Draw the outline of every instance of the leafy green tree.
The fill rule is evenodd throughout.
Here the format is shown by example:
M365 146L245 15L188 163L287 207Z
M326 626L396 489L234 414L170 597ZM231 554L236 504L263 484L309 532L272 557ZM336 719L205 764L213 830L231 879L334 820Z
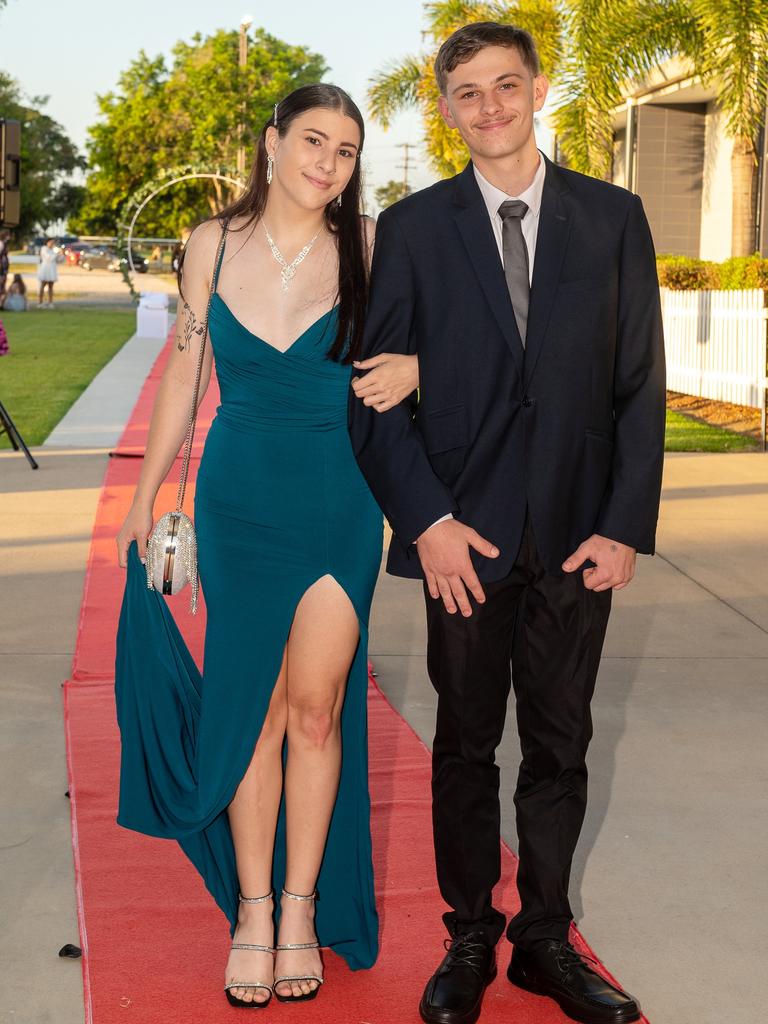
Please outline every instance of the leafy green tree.
M150 58L143 50L118 80L117 89L98 98L101 119L89 129L88 151L90 168L82 211L70 226L84 232L114 232L121 208L134 192L168 168L195 165L212 172L235 168L241 123L245 125L244 140L248 162L254 154L256 139L275 102L298 86L319 81L328 69L323 58L303 47L290 45L258 29L250 38L246 68L240 69L238 61L238 32L221 30L209 37L195 35L189 43L181 41L174 47L170 67L162 57ZM219 183L184 182L158 195L141 217L142 234L172 236L216 209L230 197Z
M380 209L384 209L392 205L411 193L412 189L401 181L391 180L386 184L375 189L374 195L376 203Z
M24 240L39 230L45 231L54 222L66 218L77 209L80 195L66 180L74 171L85 168L85 161L60 124L42 111L48 101L47 97L23 97L17 82L5 73L0 72L0 117L21 123L21 213L20 222L14 233L18 241Z

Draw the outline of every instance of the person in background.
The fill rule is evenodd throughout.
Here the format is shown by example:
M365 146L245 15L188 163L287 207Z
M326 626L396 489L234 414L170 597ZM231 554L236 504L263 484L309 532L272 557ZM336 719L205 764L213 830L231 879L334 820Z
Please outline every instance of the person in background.
M54 308L53 297L53 284L58 280L57 255L54 249L54 240L49 238L41 248L37 277L40 285L39 292L39 308ZM44 302L45 289L48 288L48 303Z
M20 312L28 310L27 288L22 276L22 274L15 274L11 283L7 290L4 301L0 307L8 311Z
M10 232L6 229L0 230L0 308L3 308L3 304L6 292L6 282L9 269L9 246Z
M4 326L0 319L0 356L4 356L10 354L8 339Z

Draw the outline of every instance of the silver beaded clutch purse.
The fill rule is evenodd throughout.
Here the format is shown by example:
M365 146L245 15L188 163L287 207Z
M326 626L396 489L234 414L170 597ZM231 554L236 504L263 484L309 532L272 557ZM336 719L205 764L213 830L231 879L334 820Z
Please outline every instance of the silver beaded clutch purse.
M163 514L155 524L148 538L145 564L148 589L153 589L165 595L174 595L191 583L190 612L196 614L198 604L199 582L196 533L191 518L183 512L183 504L195 426L199 390L204 352L208 331L208 320L211 300L215 285L215 269L212 277L201 335L200 351L196 371L192 402L185 440L184 450L175 510ZM225 223L217 252L215 267L218 267L229 224Z
M163 514L155 525L148 539L146 560L147 586L161 593L174 595L191 583L190 609L193 615L197 610L199 584L196 535L192 519L180 510Z

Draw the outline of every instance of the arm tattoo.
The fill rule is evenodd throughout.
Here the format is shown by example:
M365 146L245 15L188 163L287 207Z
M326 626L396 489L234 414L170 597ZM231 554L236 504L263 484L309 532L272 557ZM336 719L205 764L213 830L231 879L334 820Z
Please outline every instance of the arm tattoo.
M198 324L194 312L185 300L182 310L183 324L183 338L177 337L177 347L179 351L189 351L193 334L202 335L204 331L204 325Z

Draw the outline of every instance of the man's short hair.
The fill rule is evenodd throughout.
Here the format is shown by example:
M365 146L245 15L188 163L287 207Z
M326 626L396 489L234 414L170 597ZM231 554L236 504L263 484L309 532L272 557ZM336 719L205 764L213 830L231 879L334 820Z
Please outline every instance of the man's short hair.
M530 33L523 29L495 22L481 22L464 26L456 31L441 45L436 58L434 68L436 78L441 94L445 94L447 86L447 77L457 66L470 60L480 51L490 46L513 47L517 49L524 64L533 76L540 75L540 64L535 42Z

